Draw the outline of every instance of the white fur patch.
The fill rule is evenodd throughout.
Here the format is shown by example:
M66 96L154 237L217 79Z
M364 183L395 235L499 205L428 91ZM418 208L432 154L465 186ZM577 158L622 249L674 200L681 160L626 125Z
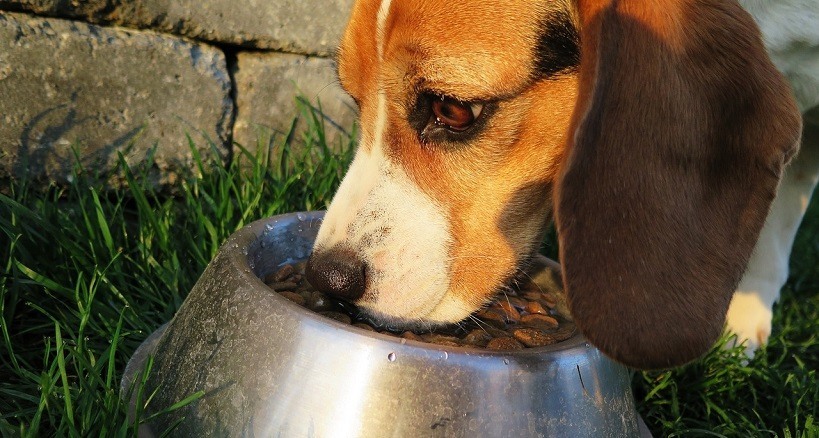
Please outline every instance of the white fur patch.
M376 44L377 44L379 60L383 60L384 44L386 25L389 14L391 4L391 0L382 0L377 14L376 31Z
M366 293L359 305L374 314L394 320L413 319L427 320L448 290L448 249L450 238L448 220L437 205L415 185L402 169L389 161L383 152L382 143L386 126L386 98L382 93L379 97L379 112L374 130L374 143L368 150L360 148L328 210L317 238L316 248L331 248L337 245L345 245L356 250L369 267Z
M354 249L367 265L367 290L358 305L372 314L393 323L409 321L450 322L464 318L469 314L469 308L453 299L444 299L449 289L449 248L451 236L445 210L419 189L400 166L390 161L384 152L385 133L388 129L388 98L379 84L376 117L374 126L364 131L373 133L371 144L360 147L349 170L329 207L316 241L316 250L328 250L340 244ZM376 37L380 58L383 54L384 34L391 0L383 0L378 13Z

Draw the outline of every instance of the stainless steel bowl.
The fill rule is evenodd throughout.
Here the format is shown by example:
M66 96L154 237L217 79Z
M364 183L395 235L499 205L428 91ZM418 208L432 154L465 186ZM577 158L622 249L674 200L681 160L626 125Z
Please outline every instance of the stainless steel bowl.
M309 255L323 212L286 214L253 223L232 235L213 259L171 322L148 338L129 363L123 383L126 388L151 354L154 359L145 394L157 390L147 409L149 413L160 411L200 390L206 394L189 405L157 418L143 433L161 433L178 422L173 434L184 436L280 436L284 437L561 436L638 436L638 420L629 383L629 370L606 358L579 335L557 345L512 352L492 352L467 348L435 346L366 331L321 317L275 294L259 280L282 264L304 260Z

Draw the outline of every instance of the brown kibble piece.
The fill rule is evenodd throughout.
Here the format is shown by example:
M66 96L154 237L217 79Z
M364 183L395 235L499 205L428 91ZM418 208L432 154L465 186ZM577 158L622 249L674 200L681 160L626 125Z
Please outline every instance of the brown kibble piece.
M268 283L269 287L278 292L287 291L294 291L297 289L298 285L292 282L275 282L273 283Z
M432 343L439 345L450 346L461 346L461 344L457 338L453 336L449 336L433 333L429 333L427 334L421 335L422 340L427 342Z
M491 308L485 309L477 313L475 316L482 322L501 329L505 329L506 325L506 317L498 311Z
M554 317L546 315L538 314L529 314L531 315L526 315L521 318L520 324L530 327L544 329L556 329L559 325L558 321Z
M421 338L421 337L410 331L405 331L401 336L402 338L410 340L422 342L425 340Z
M286 264L274 273L273 277L275 282L282 282L286 280L296 272L294 266L290 264Z
M520 320L521 316L517 309L507 301L503 299L496 303L498 309L502 311L507 323L512 323L516 322Z
M305 302L304 298L299 294L292 292L288 291L284 291L279 293L281 296L301 306L304 306Z
M542 294L538 291L533 291L527 291L523 293L524 300L525 299L531 301L535 301L543 299L542 298Z
M484 326L486 327L481 327L481 330L485 330L487 332L493 337L497 338L498 337L506 337L511 336L509 332L508 333L505 329L501 329L490 326Z
M481 329L475 329L469 333L462 339L465 344L476 346L483 347L492 339L493 339L493 335L485 330Z
M554 337L557 342L561 342L566 340L572 337L576 333L576 328L574 324L569 322L565 322L559 329L549 334Z
M530 314L548 315L549 312L537 301L528 301L524 309L524 310Z
M331 311L324 311L319 313L327 317L346 324L351 324L352 321L350 316L339 312Z
M519 342L515 339L511 337L507 336L508 337L501 337L490 340L485 347L490 350L519 350L524 348L524 345Z
M507 300L513 307L519 311L523 310L526 306L528 302L528 301L521 298L512 296L507 296Z
M557 341L553 337L541 330L530 328L518 328L513 333L514 338L527 347L539 347L553 344Z

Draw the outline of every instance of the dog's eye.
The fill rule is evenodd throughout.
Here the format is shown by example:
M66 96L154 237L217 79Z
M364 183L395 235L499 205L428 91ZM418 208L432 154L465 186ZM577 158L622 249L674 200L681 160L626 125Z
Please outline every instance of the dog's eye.
M446 97L441 97L431 99L431 108L435 123L455 132L462 132L469 128L473 124L480 114L483 108L483 104L472 104Z
M498 107L498 103L494 101L483 101L475 102L465 101L433 92L420 92L417 96L417 100L411 105L408 117L408 124L417 131L421 143L426 146L435 145L452 147L466 144L480 135L486 127L490 118Z

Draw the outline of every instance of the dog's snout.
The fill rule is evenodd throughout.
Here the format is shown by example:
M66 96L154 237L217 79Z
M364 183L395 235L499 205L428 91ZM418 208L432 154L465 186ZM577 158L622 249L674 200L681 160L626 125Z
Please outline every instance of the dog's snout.
M360 298L365 293L367 264L351 249L344 247L339 247L324 251L314 252L308 260L305 273L307 279L314 288L325 293L345 300L354 301Z

